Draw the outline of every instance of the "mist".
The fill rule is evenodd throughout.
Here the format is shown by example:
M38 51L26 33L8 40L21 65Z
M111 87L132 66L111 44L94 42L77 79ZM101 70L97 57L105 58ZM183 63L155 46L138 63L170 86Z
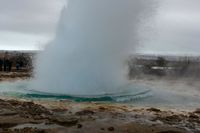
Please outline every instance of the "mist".
M122 88L128 84L128 71L125 62L129 55L138 44L139 40L140 29L152 14L154 9L152 1L140 0L97 0L68 0L66 6L62 11L55 39L46 47L45 51L40 54L36 62L35 76L35 80L33 84L33 88L40 91L45 92L63 94L89 95L100 94L114 93L120 88Z

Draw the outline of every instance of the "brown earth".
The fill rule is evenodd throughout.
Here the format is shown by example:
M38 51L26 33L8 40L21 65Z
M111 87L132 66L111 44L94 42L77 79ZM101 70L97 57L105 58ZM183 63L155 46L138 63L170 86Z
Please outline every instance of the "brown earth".
M30 78L31 78L32 75L31 72L25 71L22 71L18 72L0 72L0 81L9 81L24 80Z
M200 114L198 109L194 112L186 112L166 111L154 108L139 108L127 105L102 103L78 103L70 101L34 101L34 102L23 100L10 100L0 100L0 132L3 133L111 133L109 132L118 133L180 133L199 132L198 128L200 127Z

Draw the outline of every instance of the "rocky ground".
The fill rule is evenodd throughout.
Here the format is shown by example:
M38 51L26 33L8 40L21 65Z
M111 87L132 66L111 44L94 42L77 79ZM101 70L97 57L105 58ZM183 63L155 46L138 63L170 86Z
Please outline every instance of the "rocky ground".
M166 111L154 108L141 108L135 107L128 105L114 104L102 103L77 103L70 101L36 101L32 102L24 100L5 100L0 100L0 132L3 133L111 133L109 132L118 133L191 133L189 132L200 133L200 109L193 112L186 112Z
M31 77L31 72L22 71L20 72L0 72L0 81L8 81L23 80Z

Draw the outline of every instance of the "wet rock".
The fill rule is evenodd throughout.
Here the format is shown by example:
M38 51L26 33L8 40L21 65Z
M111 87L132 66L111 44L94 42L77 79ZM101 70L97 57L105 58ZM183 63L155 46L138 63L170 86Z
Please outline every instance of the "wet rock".
M197 109L193 112L200 115L200 107L199 109Z
M200 124L200 121L199 116L193 113L189 114L189 120L188 121L192 123L196 123Z
M160 133L182 133L178 131L160 131L162 132L157 132Z
M5 102L4 100L0 99L0 103Z
M38 105L32 102L22 102L14 100L2 101L1 99L0 104L0 116L4 117L9 116L13 116L17 115L22 118L29 119L39 120L42 119L47 119L53 115L51 110L49 110L44 107L40 105Z
M80 123L79 125L78 123L77 128L82 128L83 127Z
M6 133L50 133L46 131L41 129L37 129L29 127L25 127L27 128L19 129L15 129L13 130L9 129L3 131Z
M161 112L161 110L156 108L150 108L146 110L152 112L158 112L156 113Z
M181 122L183 119L181 116L177 115L170 115L172 116L168 116L159 118L157 119L160 120L165 123L172 124Z
M9 100L8 102L13 106L18 106L22 104L18 101L14 100Z
M53 112L60 112L58 113L63 112L67 112L69 110L67 109L52 109Z
M9 128L13 127L17 125L17 123L6 123L2 122L1 124L0 122L0 128L5 129L5 128Z
M101 111L106 111L107 109L107 108L100 106L99 109Z
M0 108L8 108L12 107L9 103L3 100L1 100L0 103Z
M52 114L49 110L44 107L40 105L35 104L32 102L23 102L21 103L15 104L15 106L14 106L19 114L21 114L19 115L26 118L30 118L31 117L36 119L40 119L44 118L44 115L46 119L47 116L53 115Z
M115 130L114 127L110 127L109 126L108 131L114 131Z
M51 113L44 107L40 105L35 104L31 102L26 102L22 104L22 106L26 111L32 115L35 115L48 114L50 115Z
M54 117L51 121L58 124L58 125L67 126L67 127L70 126L76 125L78 123L78 119L76 118L71 117L59 116L54 116Z
M14 111L7 109L0 109L0 116L9 116L16 115L19 114L15 111Z
M191 113L190 115L189 113L189 118L194 119L199 119L199 116L198 116L193 113Z
M83 111L76 112L75 115L81 116L86 115L93 115L94 113L94 111L88 110L81 110Z

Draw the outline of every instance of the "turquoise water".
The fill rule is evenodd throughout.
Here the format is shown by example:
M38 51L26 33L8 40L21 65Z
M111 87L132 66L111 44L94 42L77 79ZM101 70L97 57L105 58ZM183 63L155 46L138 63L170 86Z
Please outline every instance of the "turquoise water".
M139 92L135 94L121 94L115 95L109 94L92 96L83 96L67 95L59 95L40 93L35 93L21 94L18 96L25 98L37 98L41 99L39 98L52 99L65 99L72 100L77 102L81 102L98 101L105 101L116 102L120 102L133 101L144 98L145 96L146 98L148 94L149 96L149 90L143 92Z
M85 102L94 101L99 102L97 101L114 102L125 102L138 101L146 98L151 96L151 90L147 89L144 87L136 85L126 85L123 89L123 86L118 92L112 93L107 93L96 95L68 95L58 94L54 94L32 90L29 89L29 82L31 81L20 81L16 82L4 82L0 83L0 95L5 96L21 98L28 99L40 99L59 100L70 100L78 102Z
M69 100L77 102L102 102L121 103L125 103L133 105L156 107L185 108L198 108L200 105L200 97L196 94L200 94L200 93L196 92L195 94L190 92L191 87L188 92L184 89L181 91L178 89L174 88L170 88L170 86L167 90L166 87L160 86L158 88L151 86L147 86L143 84L139 84L133 83L135 84L129 84L120 88L116 89L116 92L110 93L104 93L97 95L73 95L55 94L30 90L30 82L32 81L20 81L16 82L1 82L0 85L0 96L6 97L10 97L26 99L31 100Z

